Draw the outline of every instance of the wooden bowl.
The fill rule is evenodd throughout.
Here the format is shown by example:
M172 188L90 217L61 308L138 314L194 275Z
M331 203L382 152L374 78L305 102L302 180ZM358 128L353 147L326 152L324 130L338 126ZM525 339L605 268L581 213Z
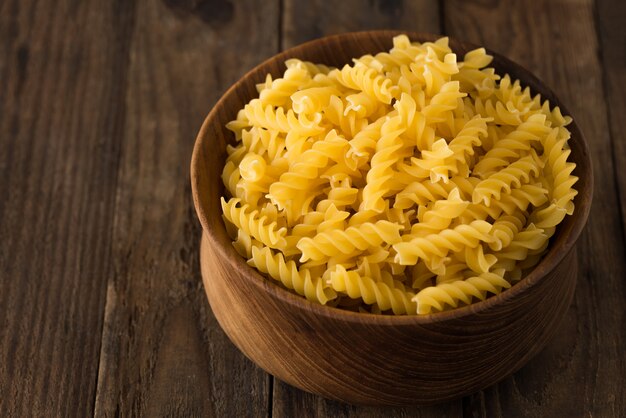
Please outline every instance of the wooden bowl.
M586 223L592 196L592 170L587 145L576 123L571 124L571 158L577 165L574 174L579 177L575 212L560 225L546 256L527 277L510 289L485 301L451 311L429 315L397 317L356 313L310 303L304 298L286 291L247 265L234 249L224 227L219 200L224 193L221 176L226 154L224 146L234 138L224 127L248 101L257 95L255 84L263 82L267 73L278 76L284 71L284 61L291 57L337 66L350 62L351 58L390 49L393 36L406 32L374 31L332 36L309 42L278 54L253 69L228 90L206 118L197 138L191 164L191 177L195 207L204 231L201 249L201 269L207 296L218 322L235 345L250 359L272 375L296 387L330 398L356 404L399 405L436 403L472 393L495 383L517 370L542 349L559 325L572 299L577 275L576 241ZM521 66L490 50L494 58L493 65L499 74L508 73L555 105L560 106L564 114L570 114L548 87ZM477 46L450 39L451 48L460 56ZM411 40L432 41L439 36L407 32Z

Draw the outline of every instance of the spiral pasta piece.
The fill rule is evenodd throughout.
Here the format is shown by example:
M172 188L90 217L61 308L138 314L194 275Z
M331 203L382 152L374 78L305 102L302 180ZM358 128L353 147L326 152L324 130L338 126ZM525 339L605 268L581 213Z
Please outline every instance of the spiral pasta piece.
M285 61L285 65L287 69L296 68L300 68L304 69L313 77L319 74L325 75L329 73L332 69L332 68L322 64L318 64L307 61L303 61L295 58L292 58Z
M460 191L460 196L464 199L471 199L472 194L475 187L479 180L475 178L452 177L446 182L433 182L432 180L420 181L414 181L396 195L394 207L404 209L408 209L415 205L426 205L427 203L448 197L450 192L456 188Z
M431 234L424 237L416 237L409 240L392 245L394 249L397 253L395 261L404 265L411 265L416 263L418 259L422 259L426 261L431 260L434 256L443 257L447 255L449 251L459 252L464 247L475 247L481 242L489 242L494 239L488 234L493 226L486 221L472 221L469 225L460 225L452 229L447 229L435 234Z
M317 113L321 111L329 105L331 97L340 95L341 94L339 90L335 88L326 86L327 87L313 87L297 91L290 95L293 111L298 114L306 114L308 115Z
M468 178L470 167L469 158L475 154L475 147L482 145L481 137L487 136L487 125L488 119L477 116L467 122L454 138L449 142L449 148L453 153L451 158L454 162L453 174L458 174Z
M499 260L515 260L519 261L527 258L529 251L536 250L540 250L546 243L549 237L542 228L537 228L532 222L528 227L518 232L514 237L508 246L504 248L500 251L495 253Z
M434 142L431 149L422 151L422 158L411 157L411 165L403 164L400 167L401 171L415 178L420 179L430 178L431 182L437 182L441 181L445 183L449 181L450 174L456 167L454 162L449 159L455 154L450 148L446 141L443 138Z
M546 136L543 145L549 170L552 183L551 197L556 207L564 209L567 214L571 215L574 209L573 198L577 195L577 191L573 189L573 185L578 181L578 177L571 175L576 164L566 161L572 151L564 148L570 133L562 128L554 128L550 134Z
M252 256L252 248L263 246L260 242L251 237L241 229L237 229L237 238L233 241L233 245L237 252L243 257L247 259Z
M289 221L293 222L302 216L307 210L315 197L321 190L315 188L327 182L324 178L320 177L320 172L332 162L336 163L344 161L345 150L348 145L347 139L340 137L334 130L329 132L323 140L315 142L312 148L302 153L291 165L289 171L283 173L278 181L270 185L267 197L280 209L286 209ZM309 196L302 195L300 199L293 199L301 189L310 192Z
M393 278L389 272L385 270L385 262L389 255L389 251L379 248L372 252L372 253L360 256L356 264L357 268L356 270L360 275L369 277L377 281L385 281L386 283L393 282ZM391 286L395 288L395 284Z
M515 213L517 210L526 211L529 206L540 207L547 201L548 191L538 183L534 184L525 184L518 188L511 190L510 194L506 194L501 197L501 200L491 200L491 206L501 209L504 212L509 215Z
M286 228L278 228L276 222L267 222L267 216L260 216L259 211L251 208L249 204L244 204L240 207L236 207L241 203L241 199L232 198L227 201L222 197L221 202L222 208L225 218L238 228L242 230L247 234L269 247L278 248L286 244L285 237L287 231Z
M392 179L393 175L392 167L397 161L396 153L402 146L402 142L398 137L404 130L400 124L400 118L391 118L381 128L381 137L378 142L376 148L376 152L373 156L371 162L371 168L367 175L367 183L363 191L363 202L361 210L374 210L378 212L384 211L385 205L383 201L383 197L389 190L386 184Z
M524 183L528 183L532 177L538 177L544 163L539 159L533 149L530 155L522 158L484 180L479 183L474 190L472 199L474 204L482 201L489 207L492 198L500 199L502 190L506 193L510 193L513 187L519 187Z
M443 311L448 307L455 308L462 304L471 304L473 298L480 300L486 299L488 293L494 294L499 294L503 290L512 286L507 280L503 278L503 270L502 269L492 272L488 272L462 280L440 284L423 289L412 299L417 305L417 314L428 314L434 311Z
M452 221L464 213L470 202L462 200L458 188L454 188L448 195L446 199L436 201L431 209L424 212L421 216L418 213L418 218L419 222L412 226L411 231L411 235L416 236L421 236L439 232L449 227Z
M498 251L509 246L515 237L524 226L524 219L523 215L521 216L506 215L496 219L490 232L494 240L488 243L489 248L494 251Z
M291 132L303 135L317 135L325 131L319 125L321 118L320 114L314 114L311 118L303 114L298 115L291 109L286 111L281 107L275 108L271 105L266 105L259 99L254 99L244 107L245 114L250 123L265 129L270 129L275 131L288 133Z
M329 191L326 199L321 200L318 204L318 209L323 210L331 205L332 205L338 208L344 209L348 208L355 209L356 204L358 197L359 189L348 186L342 186L338 187L331 187Z
M458 81L450 81L442 85L442 86L439 90L432 98L429 103L422 111L426 119L430 123L441 122L445 121L446 113L452 111L458 105L458 100L466 96L466 94L460 91L460 85Z
M269 161L273 163L277 160L284 158L286 149L286 142L285 137L278 132L256 127L250 129L242 132L242 141L243 149L247 150L248 153L255 153L265 157Z
M331 73L343 85L351 89L361 91L385 104L390 104L393 98L392 83L377 71L366 66L353 66L345 65L340 71L336 70Z
M468 270L468 266L466 262L459 259L451 259L449 263L446 263L444 272L437 275L435 279L435 283L430 283L426 286L421 286L420 289L428 287L432 285L438 285L444 283L452 282L465 279L465 274Z
M272 278L279 281L289 289L293 290L297 293L304 296L309 300L323 305L337 296L334 290L326 286L321 277L312 276L308 270L299 270L294 261L286 261L281 253L274 253L269 247L252 247L251 251L252 255L248 263L262 272L267 274Z
M240 174L239 169L232 161L227 161L224 167L222 174L222 180L226 187L229 193L234 196L236 195L236 187L241 178Z
M406 35L400 35L393 38L393 48L388 52L381 52L374 55L365 55L359 59L361 63L380 72L390 72L397 68L408 65L415 62L424 51L424 47L411 42Z
M312 238L303 238L298 242L297 247L302 253L301 261L325 259L337 253L346 254L350 254L356 251L363 251L368 249L377 247L384 243L391 244L397 243L401 240L399 232L401 230L401 226L388 221L381 220L375 223L368 222L357 226L353 226L349 227L345 230L333 230L318 234Z
M291 95L299 90L304 85L308 84L311 79L310 73L305 69L294 66L286 70L283 77L272 81L271 78L266 82L265 87L261 89L259 99L265 105L278 106L282 106L286 105Z
M546 124L546 119L545 115L538 114L532 116L526 121L521 124L512 132L505 137L498 140L495 144L475 166L473 172L483 178L490 174L495 172L511 163L511 161L519 159L522 155L521 153L529 151L534 143L540 143L542 139L551 130Z
M411 299L411 294L398 288L394 288L383 282L377 282L370 278L365 276L360 276L358 272L354 271L347 271L342 266L338 266L336 270L331 273L329 283L333 290L340 292L344 292L352 298L362 298L365 303L370 305L376 304L381 311L392 310L394 314L398 315L403 314L414 314L416 311L416 305Z
M539 208L532 212L530 217L530 221L538 227L547 229L556 227L560 223L561 223L567 214L567 209L560 207L557 204L553 203L543 207Z
M482 244L475 247L465 247L463 251L459 252L457 258L465 263L469 270L475 273L479 274L488 272L494 265L497 261L497 257L492 254L485 254Z
M434 98L446 89L446 83L449 83L452 75L459 72L458 66L456 60L456 54L444 52L443 59L432 46L428 46L423 66L423 76L425 84L425 90L427 95ZM452 82L458 85L458 82L454 81Z

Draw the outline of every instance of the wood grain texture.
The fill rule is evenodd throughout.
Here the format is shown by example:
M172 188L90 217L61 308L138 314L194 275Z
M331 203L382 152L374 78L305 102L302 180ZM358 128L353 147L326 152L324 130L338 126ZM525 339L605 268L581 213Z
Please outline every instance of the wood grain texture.
M82 3L71 1L45 2L15 0L0 2L0 193L0 367L0 417L36 416L90 416L93 411L106 283L111 271L111 229L124 118L124 94L127 78L128 47L119 41L133 28L134 7L124 1Z
M331 400L306 392L288 385L275 378L272 417L283 418L295 417L302 418L325 418L329 417L338 418L385 418L389 417L400 418L412 417L417 418L444 417L449 418L462 417L461 400L452 401L434 406L385 407L357 406ZM276 385L281 385L277 390Z
M613 152L614 175L616 179L620 204L623 236L626 236L626 176L623 169L626 165L626 133L623 122L623 117L626 112L626 56L626 30L623 25L626 20L626 2L618 0L596 0L597 12L597 29L599 33L601 63L604 77L604 85L605 97L608 114L612 148Z
M439 2L426 0L410 1L389 1L385 0L371 1L353 0L337 2L317 0L305 3L293 0L284 0L281 48L289 48L303 42L323 36L344 32L386 28L435 33L441 33ZM279 417L289 417L298 414L311 417L319 416L356 417L386 417L390 415L396 416L437 417L443 416L452 417L461 415L461 401L456 401L434 407L409 407L396 409L355 406L328 400L302 391L275 378L273 385L273 415Z
M283 0L282 35L282 48L286 49L309 40L338 33L385 29L404 30L416 32L440 33L440 19L438 2L429 0L354 0L334 1L316 0L303 2L296 0Z
M269 377L243 357L228 341L219 328L206 302L198 271L198 238L200 230L193 212L189 183L188 164L194 139L202 119L227 86L234 82L243 72L277 50L278 37L273 31L277 24L278 8L263 1L267 16L250 14L249 9L261 9L261 1L236 2L218 1L191 2L169 0L162 2L144 1L138 2L133 33L126 40L130 45L127 91L123 101L126 109L113 230L113 269L108 283L95 412L95 416L264 416L268 415Z
M626 268L624 238L626 219L626 139L620 122L625 110L624 2L616 0L594 0L563 0L553 2L360 0L297 2L293 0L164 0L60 1L0 0L0 381L0 416L198 416L411 417L626 416L626 323ZM260 371L227 340L207 304L198 271L199 227L192 210L187 169L192 143L203 117L228 86L261 60L283 48L326 34L385 27L436 33L444 32L491 47L521 62L547 82L568 105L591 143L598 187L589 227L578 246L579 279L576 297L557 336L542 353L511 378L476 395L435 407L395 409L351 406L303 392Z
M588 139L594 166L596 189L588 226L579 243L580 271L576 296L560 331L544 351L527 366L512 377L464 402L467 416L511 417L520 416L625 416L625 364L623 357L625 342L626 260L615 177L616 171L613 162L599 56L592 1L560 1L520 2L490 1L478 3L459 1L445 2L445 25L447 32L490 47L524 64L550 85L565 102Z
M273 57L247 74L218 102L206 119L198 136L192 159L191 172L194 202L206 236L201 252L203 279L212 309L225 332L240 349L264 369L290 384L321 395L353 404L382 405L430 404L456 398L493 384L519 368L542 348L557 327L571 300L574 288L577 266L573 246L583 227L589 210L592 184L589 155L580 132L575 123L571 124L571 158L577 165L579 195L574 199L578 210L560 225L549 251L540 264L517 285L508 291L479 303L430 316L397 317L354 313L312 303L281 288L252 269L233 247L221 219L220 196L224 193L221 177L226 145L232 138L223 126L235 117L241 106L255 96L255 87L269 73L274 77L280 74L284 60L291 57L338 66L350 61L352 57L389 49L394 35L400 32L380 31L332 36L291 49ZM557 105L562 105L548 89L523 68L495 53L493 65L496 71L520 79ZM451 47L461 55L477 47L450 40ZM434 36L409 33L417 41L435 40Z

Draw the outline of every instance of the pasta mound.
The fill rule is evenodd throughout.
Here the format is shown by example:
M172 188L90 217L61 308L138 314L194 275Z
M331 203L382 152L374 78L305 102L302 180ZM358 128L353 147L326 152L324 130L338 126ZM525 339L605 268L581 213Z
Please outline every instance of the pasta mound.
M291 58L282 77L258 85L259 97L250 101L227 126L237 140L229 147L222 178L230 197L222 199L224 219L237 251L256 269L312 302L356 311L383 314L429 314L473 303L511 287L542 259L557 225L574 210L575 163L568 162L569 117L507 75L501 76L488 66L493 58L482 48L470 51L458 62L445 37L433 42L417 43L402 35L394 38L392 50L354 59L353 64L337 69Z

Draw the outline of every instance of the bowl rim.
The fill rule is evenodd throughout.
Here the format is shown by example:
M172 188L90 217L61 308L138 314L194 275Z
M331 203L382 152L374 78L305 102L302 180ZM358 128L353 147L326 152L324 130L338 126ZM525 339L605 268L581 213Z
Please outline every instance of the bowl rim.
M421 32L394 30L374 30L335 34L311 40L274 54L247 72L223 93L205 118L195 141L190 165L192 193L194 206L204 234L212 242L216 255L249 274L242 274L247 280L261 291L269 293L283 302L314 315L350 322L366 323L385 326L412 325L424 325L465 318L471 315L480 313L516 298L530 288L536 285L562 261L569 252L575 249L575 244L586 224L592 202L594 181L592 163L587 142L574 117L546 83L524 67L503 55L488 48L447 36ZM516 67L527 77L522 84L527 85L529 80L540 86L555 99L551 106L559 106L563 114L571 116L573 120L567 129L576 131L578 139L577 143L588 168L586 173L576 173L579 177L585 174L587 186L585 190L578 190L576 213L576 221L571 228L558 234L559 241L562 245L552 247L535 267L521 280L505 291L481 301L446 311L429 314L407 315L387 315L355 312L312 302L282 287L277 283L261 274L258 270L248 265L232 246L227 249L218 243L208 219L200 198L199 177L204 174L197 168L201 157L203 144L212 124L227 97L237 92L247 79L254 76L263 68L277 62L282 62L304 50L326 41L342 42L364 37L381 39L394 37L402 34L407 35L412 41L425 42L432 41L445 36L449 38L450 43L468 50L484 47L488 53L510 66Z

